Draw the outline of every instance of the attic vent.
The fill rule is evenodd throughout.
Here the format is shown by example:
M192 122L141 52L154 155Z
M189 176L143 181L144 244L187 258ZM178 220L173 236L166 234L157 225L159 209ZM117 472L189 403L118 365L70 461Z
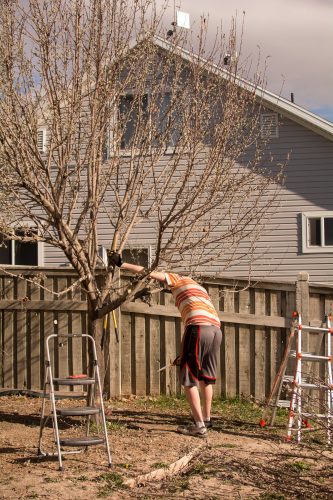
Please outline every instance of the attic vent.
M42 153L45 152L46 148L46 130L44 129L39 129L37 132L37 143L38 151Z
M269 139L277 138L279 137L279 133L278 114L276 113L267 113L265 114L261 114L261 134L262 138L271 138Z

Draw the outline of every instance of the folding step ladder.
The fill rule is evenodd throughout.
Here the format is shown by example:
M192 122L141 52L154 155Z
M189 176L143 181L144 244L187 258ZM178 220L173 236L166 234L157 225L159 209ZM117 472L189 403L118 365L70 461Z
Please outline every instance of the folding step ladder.
M331 444L331 429L333 414L333 390L332 367L331 335L332 331L331 326L331 316L326 316L326 328L302 325L301 315L295 313L298 321L290 335L287 344L282 369L277 374L278 380L274 383L278 388L276 395L273 413L270 425L274 424L276 408L289 408L289 413L287 431L287 440L291 440L293 431L297 433L297 442L301 442L302 428L304 424L309 427L308 420L321 421L325 423L327 432L327 442ZM320 355L317 353L303 352L302 347L302 332L310 332L315 333L321 336L320 340L324 340L325 350L325 355ZM306 398L306 391L315 391L319 394L322 394L321 410L318 414L314 410L312 401L312 408L306 410L305 406ZM307 373L301 364L305 362L309 365L312 363L322 363L324 366L324 378L320 380L314 376L314 370L310 369ZM294 369L294 375L286 375L287 362L288 358L293 361ZM296 334L296 350L291 350L291 341L294 334ZM281 399L281 394L283 391L287 393L286 399ZM308 406L311 405L311 399L308 395ZM321 341L316 343L320 345Z
M42 457L57 456L59 463L59 470L63 470L62 456L66 454L74 454L86 451L89 446L105 444L106 448L109 466L112 465L111 455L108 440L103 399L100 377L97 360L96 347L93 337L87 334L52 334L46 338L46 348L45 377L43 395L40 424L39 439L37 456ZM77 338L86 339L91 343L93 358L93 369L92 376L81 375L77 378L73 376L62 378L54 378L52 369L49 344L52 339L61 339ZM65 408L61 407L57 407L56 401L55 386L69 386L67 387L80 386L86 388L88 393L87 406L71 407ZM58 417L70 417L84 417L86 420L86 431L84 436L68 438L64 439L60 437L58 421ZM52 419L53 431L56 448L57 452L47 452L42 449L42 438L44 429L50 418ZM99 415L102 421L103 435L91 436L90 431L91 416ZM50 402L50 413L46 415L45 409L47 398ZM67 447L74 447L74 450L62 450ZM73 398L75 394L73 391Z

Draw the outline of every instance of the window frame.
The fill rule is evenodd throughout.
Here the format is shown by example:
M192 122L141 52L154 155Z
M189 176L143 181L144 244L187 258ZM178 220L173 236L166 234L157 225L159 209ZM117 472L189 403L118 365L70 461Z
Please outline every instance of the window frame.
M7 240L9 245L10 245L10 249L11 263L5 264L0 263L0 266L21 267L43 267L44 263L44 246L43 242L39 241L35 242L37 243L37 264L16 264L15 259L15 246L16 242L19 242L19 240L12 239L8 238Z
M333 211L315 211L311 212L302 212L302 253L333 253L333 245L325 245L324 242L325 233L324 230L324 222L325 218L333 218ZM309 226L308 221L312 218L320 219L321 231L321 246L309 246Z
M122 156L132 156L132 146L123 148L119 147L119 154ZM164 154L173 154L176 148L176 145L169 145L164 149ZM108 159L116 153L112 147L112 134L109 134L110 145ZM148 89L142 95L147 97L147 106L149 106L149 101L151 94ZM137 95L137 93L129 91L121 95L125 97ZM116 119L118 119L120 110L118 105L117 107L116 112ZM163 95L163 96L167 95L171 95L171 91L166 90ZM154 151L154 146L151 141L150 151ZM147 119L150 120L150 118Z

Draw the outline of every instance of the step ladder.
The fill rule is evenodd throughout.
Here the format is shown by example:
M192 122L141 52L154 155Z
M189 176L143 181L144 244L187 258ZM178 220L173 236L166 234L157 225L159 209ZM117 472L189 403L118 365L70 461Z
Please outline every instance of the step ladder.
M59 463L59 470L63 471L63 463L62 459L63 455L81 453L86 450L91 446L105 444L108 460L108 464L111 468L112 463L107 431L101 384L97 359L96 346L93 337L87 334L52 334L47 337L46 344L45 376L40 424L39 438L37 456L40 458L44 457L57 456ZM83 375L60 378L55 378L53 375L50 353L50 343L54 338L61 345L70 338L75 338L86 339L91 343L93 359L92 376L90 377ZM86 389L87 395L87 406L71 407L66 408L57 406L57 401L62 398L57 395L55 391L55 387L65 387L63 386L72 387L77 386ZM58 420L62 417L81 417L86 419L85 435L80 437L61 438L59 430L59 425ZM52 420L53 431L56 451L51 452L43 450L42 445L43 432L50 419ZM102 435L90 435L91 419L93 415L98 415L101 420ZM48 399L50 403L50 412L46 415L46 403ZM75 396L75 392L73 392L73 399ZM66 448L76 448L69 450Z
M291 441L293 432L297 433L297 443L301 441L304 426L311 428L309 420L324 422L327 432L327 442L331 444L331 432L333 413L333 390L331 336L331 317L327 316L325 322L327 327L315 327L307 325L302 325L301 314L293 313L297 320L292 328L288 339L282 366L278 373L274 384L277 388L274 407L270 425L274 425L277 408L289 408L287 431L287 440ZM320 356L318 353L304 352L302 348L302 332L311 332L319 335L318 347L324 340L325 354ZM315 377L312 363L323 365L324 377L320 379ZM294 370L293 375L286 375L288 358L292 362ZM322 397L319 405L318 400L314 402L311 396L311 392L315 392ZM292 351L291 347L293 336L296 336L296 349ZM303 362L312 367L308 371L304 370ZM281 400L281 393L286 392L286 398ZM315 412L314 405L320 407L320 412Z

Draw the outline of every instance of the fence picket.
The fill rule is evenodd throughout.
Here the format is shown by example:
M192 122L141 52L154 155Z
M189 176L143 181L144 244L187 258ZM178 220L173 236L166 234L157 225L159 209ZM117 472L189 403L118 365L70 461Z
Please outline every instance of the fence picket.
M224 358L224 373L222 374L223 392L226 397L231 398L235 397L237 394L237 382L236 359L236 329L234 324L228 323L224 323L223 318L223 312L222 314L222 325L224 336L223 334ZM233 289L224 289L224 310L228 312L235 312L235 294Z

